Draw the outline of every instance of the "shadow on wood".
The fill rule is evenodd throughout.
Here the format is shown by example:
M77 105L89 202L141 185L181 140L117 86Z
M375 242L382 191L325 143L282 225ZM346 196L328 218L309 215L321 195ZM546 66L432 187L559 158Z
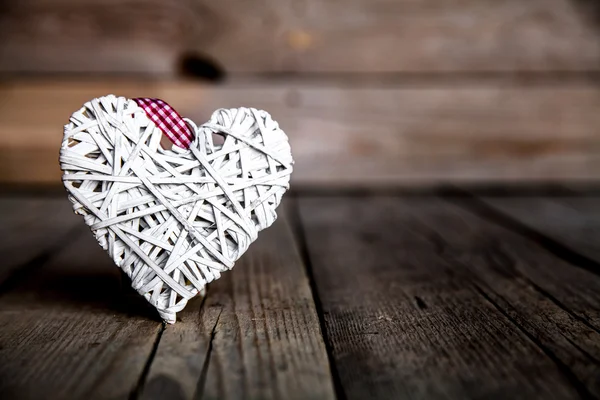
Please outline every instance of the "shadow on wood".
M67 237L62 249L53 254L48 254L34 258L28 264L25 273L13 273L0 286L2 302L13 308L27 307L29 310L34 303L37 308L52 310L80 310L84 309L106 314L121 314L125 316L136 316L159 322L160 319L155 309L140 295L131 288L129 278L120 272L95 241L87 229L83 227Z

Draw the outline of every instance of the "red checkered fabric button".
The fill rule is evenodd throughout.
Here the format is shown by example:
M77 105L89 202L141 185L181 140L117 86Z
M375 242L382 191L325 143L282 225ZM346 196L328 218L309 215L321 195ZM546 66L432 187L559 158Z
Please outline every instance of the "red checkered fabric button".
M177 111L164 101L160 99L152 98L134 98L133 100L137 103L139 107L143 109L147 115L162 132L178 147L188 149L193 139L193 134L189 127Z

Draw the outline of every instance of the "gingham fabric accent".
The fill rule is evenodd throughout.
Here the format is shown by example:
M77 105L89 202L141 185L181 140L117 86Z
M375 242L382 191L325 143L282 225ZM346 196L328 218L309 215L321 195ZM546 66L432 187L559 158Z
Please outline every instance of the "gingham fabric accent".
M142 108L155 125L178 147L188 149L193 139L193 134L186 123L175 109L163 100L154 98L134 98L133 100Z

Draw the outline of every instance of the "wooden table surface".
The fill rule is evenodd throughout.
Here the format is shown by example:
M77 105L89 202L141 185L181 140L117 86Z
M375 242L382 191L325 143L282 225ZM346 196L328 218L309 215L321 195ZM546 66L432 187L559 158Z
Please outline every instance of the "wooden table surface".
M175 325L164 326L144 299L128 290L118 271L79 218L73 215L65 195L4 194L0 200L1 263L0 281L0 399L252 399L541 398L600 398L600 198L592 193L568 192L516 195L473 195L458 191L424 193L339 193L297 192L286 198L278 221L260 237L233 269L209 286L207 297L190 302Z

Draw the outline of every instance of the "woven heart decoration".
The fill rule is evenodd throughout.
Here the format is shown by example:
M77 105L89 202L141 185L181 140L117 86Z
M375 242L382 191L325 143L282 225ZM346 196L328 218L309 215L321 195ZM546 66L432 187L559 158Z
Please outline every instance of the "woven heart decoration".
M177 312L183 309L189 299L204 292L207 284L220 277L221 272L229 270L257 237L259 231L270 226L278 216L275 211L288 187L293 161L287 136L267 112L250 108L221 109L214 112L209 121L199 126L183 118L165 102L155 99L130 99L109 95L89 101L71 116L70 121L65 127L60 157L63 180L76 214L81 214L98 241L114 261L131 279L133 288L156 307L161 317L168 323L175 323ZM164 149L160 143L164 133L175 143L171 149Z

